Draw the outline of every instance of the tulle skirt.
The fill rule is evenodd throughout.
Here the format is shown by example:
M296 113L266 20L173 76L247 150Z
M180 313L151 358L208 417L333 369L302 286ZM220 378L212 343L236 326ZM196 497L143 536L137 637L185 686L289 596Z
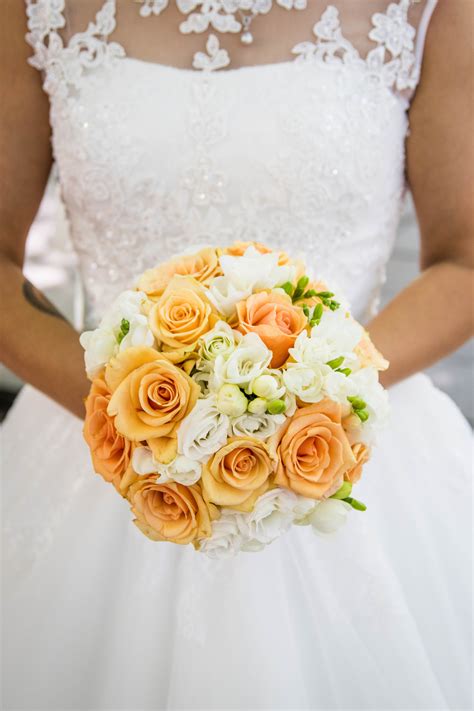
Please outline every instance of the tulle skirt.
M28 387L22 391L3 428L4 585L3 616L4 709L470 709L470 592L471 518L470 506L471 430L452 401L434 387L426 376L416 375L391 390L392 423L382 437L356 493L369 506L365 513L353 512L346 527L332 537L317 537L307 528L295 528L261 553L244 553L231 560L213 561L186 547L151 542L134 527L126 503L91 470L88 452L81 435L81 423L43 395Z

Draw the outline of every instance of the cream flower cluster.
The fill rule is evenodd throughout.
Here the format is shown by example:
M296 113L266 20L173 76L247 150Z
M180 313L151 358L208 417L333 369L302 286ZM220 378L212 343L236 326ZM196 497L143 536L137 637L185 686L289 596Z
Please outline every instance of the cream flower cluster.
M351 510L365 510L365 506L352 495L379 429L387 423L388 398L377 376L388 364L374 347L368 334L324 284L306 274L305 265L258 243L236 243L228 248L204 247L146 271L131 290L124 291L106 311L97 329L81 334L87 374L92 383L86 406L84 430L94 469L128 501L137 527L151 540L187 544L214 558L261 550L295 525L308 526L318 533L329 534L341 527Z

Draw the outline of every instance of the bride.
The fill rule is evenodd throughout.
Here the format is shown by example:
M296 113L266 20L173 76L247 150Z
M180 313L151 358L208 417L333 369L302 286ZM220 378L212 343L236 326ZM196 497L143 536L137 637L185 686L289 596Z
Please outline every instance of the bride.
M335 0L332 6L321 0L31 0L2 2L4 32L1 214L2 360L30 384L20 394L4 426L3 478L4 524L4 708L23 709L469 709L470 432L456 406L419 371L457 347L469 336L470 250L472 243L472 142L468 138L472 97L469 93L471 4L460 0ZM361 494L368 507L333 538L318 538L298 527L262 552L216 562L183 547L151 544L131 523L123 504L93 472L82 436L83 401L88 389L77 333L22 274L25 239L43 193L54 155L84 287L84 327L96 324L102 307L146 268L195 244L256 240L305 255L306 262L344 293L391 364L383 379L391 394L392 421L366 470ZM422 274L378 314L377 301L406 189L414 196L422 243Z

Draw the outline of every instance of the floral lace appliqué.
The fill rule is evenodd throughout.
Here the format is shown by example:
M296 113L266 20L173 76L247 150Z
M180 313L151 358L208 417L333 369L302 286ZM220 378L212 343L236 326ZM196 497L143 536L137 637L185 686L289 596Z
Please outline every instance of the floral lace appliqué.
M65 26L64 15L64 0L27 0L28 32L26 36L27 41L33 48L36 54L28 60L31 65L45 73L44 88L48 94L66 96L70 87L78 89L83 75L84 71L112 61L116 58L126 56L123 47L115 42L107 42L106 38L115 29L115 0L107 0L95 17L95 21L90 23L85 31L74 35L66 47L57 31Z
M330 64L351 64L366 68L371 76L381 81L384 86L402 91L415 88L419 78L419 70L415 63L414 46L415 29L408 23L408 11L411 0L400 0L399 4L391 3L385 13L375 13L372 17L373 28L368 37L379 45L370 51L364 61L354 46L344 37L341 27L337 8L331 5L327 7L320 20L313 26L313 33L317 39L314 43L308 41L297 44L292 51L297 57L298 62L316 60ZM392 57L387 62L387 54Z

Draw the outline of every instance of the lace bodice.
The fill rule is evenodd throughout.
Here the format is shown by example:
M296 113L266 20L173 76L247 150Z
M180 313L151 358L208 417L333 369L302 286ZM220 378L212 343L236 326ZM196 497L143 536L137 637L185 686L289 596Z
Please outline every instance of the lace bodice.
M194 55L193 69L176 68L128 57L123 46L111 38L116 22L116 0L107 0L87 28L64 41L61 32L65 25L64 0L27 0L29 31L27 38L35 52L30 62L44 73L44 88L50 96L53 149L84 285L87 325L95 324L104 305L146 268L196 244L256 240L305 254L307 263L342 290L360 318L373 307L396 232L404 189L404 143L408 128L407 109L419 75L424 32L436 0L427 0L418 34L409 21L410 0L388 3L384 13L374 13L369 38L372 48L364 58L345 35L336 7L328 5L311 33L293 48L294 60L232 69L222 36L209 33L202 50Z

